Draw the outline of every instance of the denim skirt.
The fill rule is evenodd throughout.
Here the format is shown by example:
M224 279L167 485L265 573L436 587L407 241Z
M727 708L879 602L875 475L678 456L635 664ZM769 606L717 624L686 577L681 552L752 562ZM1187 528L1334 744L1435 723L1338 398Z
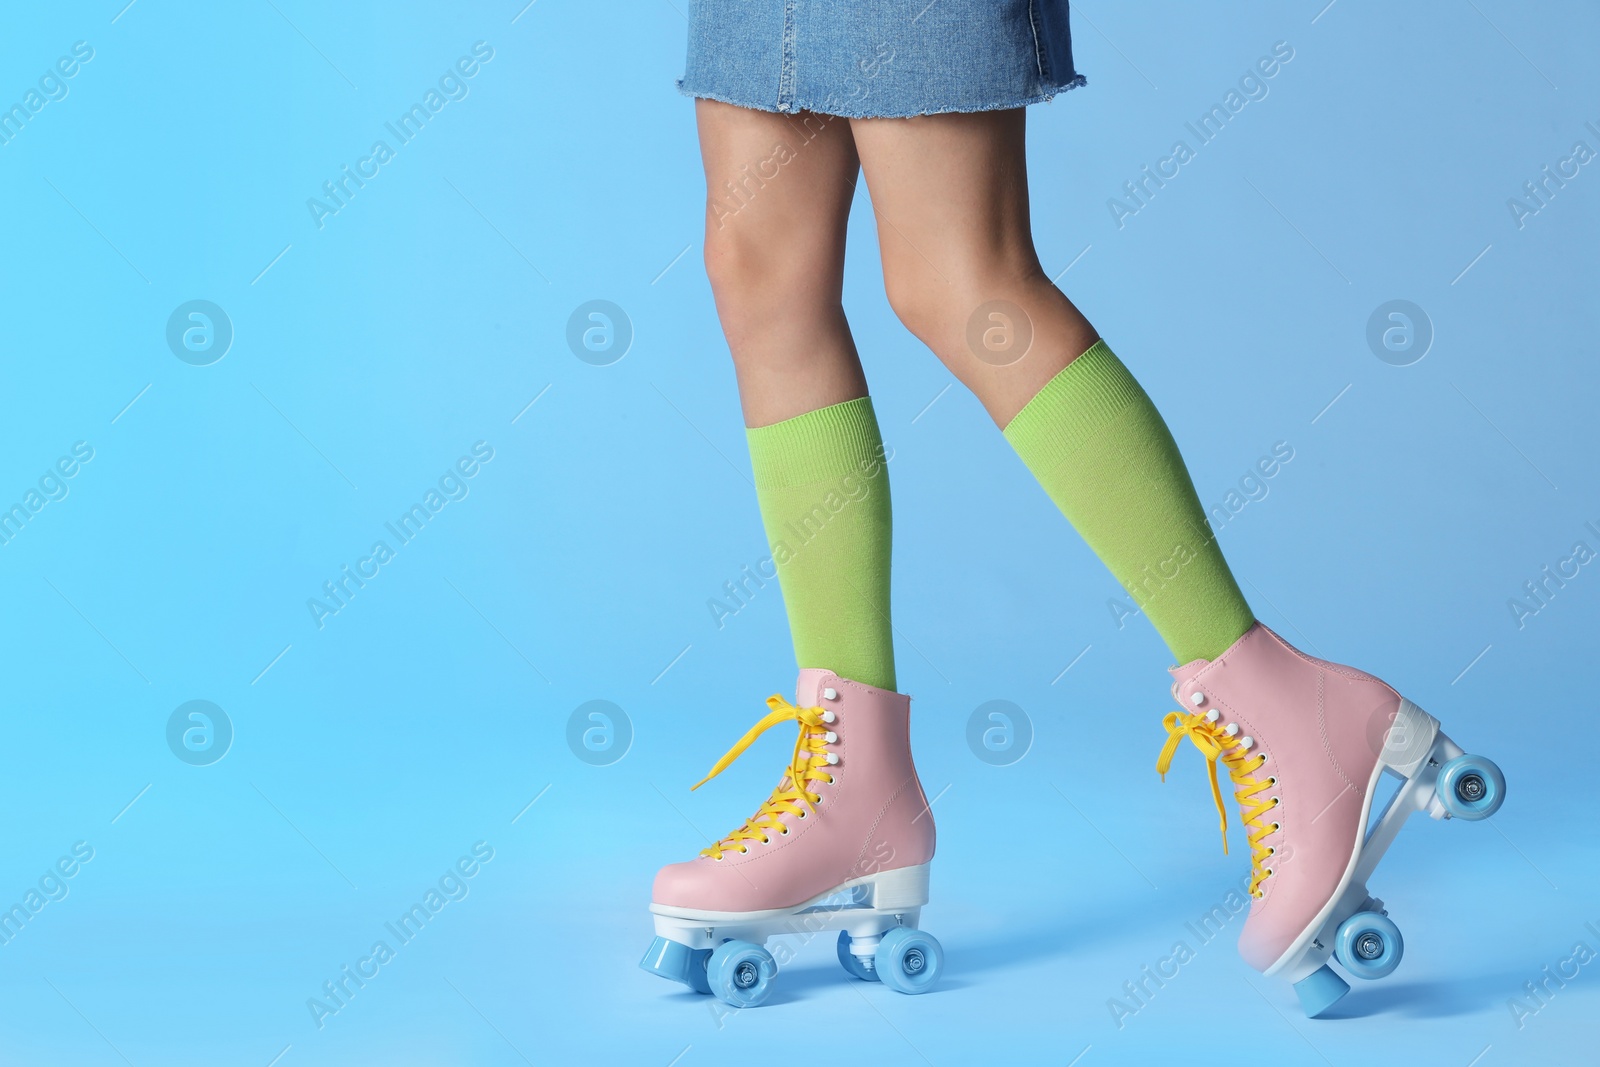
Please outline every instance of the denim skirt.
M1085 83L1072 61L1067 0L690 0L686 72L676 85L681 93L761 110L790 113L805 110L850 117L895 117L1014 108L1042 101Z

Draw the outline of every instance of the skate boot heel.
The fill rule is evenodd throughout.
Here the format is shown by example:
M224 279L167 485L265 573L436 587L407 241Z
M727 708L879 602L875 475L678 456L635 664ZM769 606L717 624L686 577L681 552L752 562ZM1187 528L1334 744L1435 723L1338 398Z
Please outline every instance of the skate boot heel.
M1440 730L1438 721L1404 697L1387 732L1379 759L1384 768L1421 787L1410 790L1417 806L1435 819L1457 818L1474 822L1492 815L1503 802L1505 790L1503 775L1496 764L1484 757L1469 754Z
M1384 733L1379 758L1384 767L1403 778L1412 779L1423 766L1435 748L1435 742L1440 733L1438 720L1407 699L1402 698L1392 720Z
M871 875L866 885L868 892L867 905L878 911L889 912L912 911L926 905L929 899L929 884L930 864L922 864Z

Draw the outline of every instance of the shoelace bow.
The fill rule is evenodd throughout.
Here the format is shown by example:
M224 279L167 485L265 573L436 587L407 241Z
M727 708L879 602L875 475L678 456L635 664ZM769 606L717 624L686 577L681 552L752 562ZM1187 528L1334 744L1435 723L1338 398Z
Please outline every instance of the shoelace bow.
M772 834L785 835L789 832L778 817L787 814L804 817L807 810L814 811L822 796L809 788L812 782L831 784L835 778L825 769L838 760L825 749L838 736L830 731L816 732L834 717L819 707L796 707L776 693L767 699L768 713L739 740L693 788L697 789L727 768L769 728L787 721L799 722L800 729L787 775L757 813L723 839L702 850L701 854L719 860L725 851L749 852L745 841L755 840L767 844Z
M1187 736L1207 759L1211 787L1222 833L1225 855L1228 851L1226 813L1217 776L1217 761L1221 759L1236 787L1235 796L1252 850L1252 868L1249 894L1259 896L1260 883L1274 872L1264 863L1275 851L1275 847L1264 845L1261 840L1279 828L1279 823L1261 823L1263 816L1278 805L1278 798L1258 795L1277 783L1275 778L1256 779L1253 773L1266 763L1266 753L1249 754L1247 740L1233 736L1217 721L1202 713L1175 712L1165 715L1163 724L1169 734L1157 762L1157 770L1163 779L1182 740Z

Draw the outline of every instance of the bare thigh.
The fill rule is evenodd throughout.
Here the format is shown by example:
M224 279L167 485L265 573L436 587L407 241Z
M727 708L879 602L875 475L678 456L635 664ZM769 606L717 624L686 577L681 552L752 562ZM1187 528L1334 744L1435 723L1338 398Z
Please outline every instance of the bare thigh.
M702 99L695 106L707 186L705 264L736 371L746 425L761 426L866 394L866 384L841 304L846 228L860 164L848 120L806 112L785 116Z
M898 316L978 397L996 423L1004 427L1047 381L1094 343L1098 336L1090 323L1050 281L1039 264L1031 235L1025 147L1025 111L1017 110L935 115L906 119L855 119L851 127L876 214L887 295Z

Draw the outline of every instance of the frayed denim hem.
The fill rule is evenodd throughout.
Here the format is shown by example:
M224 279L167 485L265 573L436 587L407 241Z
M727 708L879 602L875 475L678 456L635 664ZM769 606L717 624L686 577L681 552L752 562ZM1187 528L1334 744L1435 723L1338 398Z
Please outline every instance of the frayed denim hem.
M766 103L734 98L717 92L686 87L683 79L676 80L675 87L680 94L688 97L709 99L754 110L782 114L792 114L803 111L846 118L909 118L935 114L970 113L1013 109L1051 101L1056 95L1086 85L1086 76L1078 74L1066 82L1035 94L1010 100L909 111L860 110L856 111L807 106L804 102L796 101L790 108L783 108L774 103Z

